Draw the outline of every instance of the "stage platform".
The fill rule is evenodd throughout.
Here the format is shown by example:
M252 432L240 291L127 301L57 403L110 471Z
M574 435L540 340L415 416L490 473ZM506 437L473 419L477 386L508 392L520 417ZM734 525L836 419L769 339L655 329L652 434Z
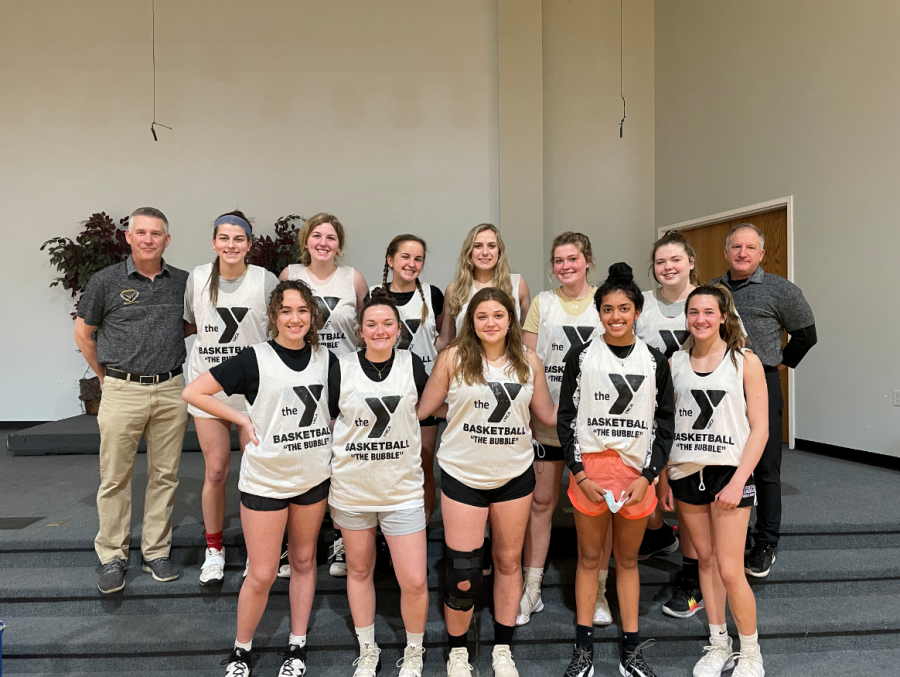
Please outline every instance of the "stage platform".
M245 554L240 528L236 476L240 454L233 454L225 533L227 561L226 580L221 589L204 589L197 583L204 533L199 513L204 464L200 454L184 454L174 515L173 558L185 575L171 584L156 583L140 571L140 527L135 527L126 590L108 597L96 592L97 561L91 544L97 528L95 496L99 480L96 456L20 457L0 454L0 528L0 541L0 619L8 625L3 637L3 674L8 675L222 675L221 661L234 639L236 606ZM900 505L894 500L900 472L796 451L784 452L784 534L772 575L752 584L758 601L760 635L768 675L834 677L856 674L900 676ZM545 610L517 632L513 651L522 676L562 676L570 656L574 632L575 541L571 509L564 498L554 517L555 529L544 585ZM687 677L706 642L705 614L679 621L660 613L681 560L676 553L642 562L641 632L658 641L645 654L660 677ZM328 575L323 533L316 599L309 634L311 675L350 676L355 648L344 580ZM447 640L440 612L442 527L439 507L430 526L428 551L431 606L427 626L426 676L443 674ZM395 675L404 639L397 586L388 569L375 575L378 592L377 639L382 648L382 676ZM286 580L274 584L268 609L253 644L260 657L256 675L276 674L289 629ZM481 675L490 675L491 616L489 583L479 600L470 637L474 665ZM595 630L595 666L598 676L615 674L617 625ZM146 476L144 457L139 457L134 476L134 515L142 514ZM617 602L613 584L609 596L615 615Z
M6 448L14 456L73 455L99 453L100 439L97 416L81 415L42 424L6 434ZM193 418L191 417L183 444L183 451L200 451ZM232 429L232 449L239 449L237 431ZM146 442L142 438L138 449L139 453L146 453Z

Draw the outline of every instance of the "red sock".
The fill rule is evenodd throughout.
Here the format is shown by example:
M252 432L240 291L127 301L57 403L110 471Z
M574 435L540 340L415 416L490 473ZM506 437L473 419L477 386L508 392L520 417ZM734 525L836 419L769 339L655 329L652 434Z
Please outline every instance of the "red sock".
M210 549L221 550L223 546L222 541L223 536L223 532L221 531L215 534L211 534L207 533L206 538L207 548Z

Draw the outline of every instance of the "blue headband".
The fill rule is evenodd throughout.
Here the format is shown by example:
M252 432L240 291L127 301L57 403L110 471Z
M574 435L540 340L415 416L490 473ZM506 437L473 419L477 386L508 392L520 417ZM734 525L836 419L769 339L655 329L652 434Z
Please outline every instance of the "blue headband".
M248 238L252 238L252 230L250 224L245 220L240 217L233 215L225 215L220 217L215 221L214 228L214 232L219 225L227 224L228 225L235 225L241 227L247 234Z

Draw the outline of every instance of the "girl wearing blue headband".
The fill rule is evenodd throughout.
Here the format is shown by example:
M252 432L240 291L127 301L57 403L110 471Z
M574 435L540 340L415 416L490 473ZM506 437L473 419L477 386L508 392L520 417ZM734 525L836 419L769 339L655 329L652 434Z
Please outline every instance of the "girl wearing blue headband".
M246 264L246 259L252 244L252 229L248 218L238 210L221 216L215 221L212 246L217 255L216 261L196 267L188 278L185 295L185 321L196 327L197 336L187 362L186 381L191 382L214 366L232 357L248 346L264 342L267 337L267 304L272 291L278 282L274 275L263 268ZM231 422L211 416L190 405L188 410L193 416L206 467L202 497L202 510L206 534L206 552L199 583L206 586L221 584L224 577L225 552L222 542L225 508L225 487L229 472L231 449ZM216 397L239 411L246 412L249 406L243 395L228 396L220 392ZM242 434L239 446L243 449L247 442Z

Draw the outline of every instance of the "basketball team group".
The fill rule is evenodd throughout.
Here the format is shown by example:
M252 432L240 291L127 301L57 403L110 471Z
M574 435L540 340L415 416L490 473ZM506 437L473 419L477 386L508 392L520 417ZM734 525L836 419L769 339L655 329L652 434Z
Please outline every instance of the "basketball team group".
M439 494L445 553L440 570L446 637L448 677L472 677L466 636L481 589L492 587L493 628L482 628L480 641L491 640L494 677L528 675L528 663L513 661L515 631L545 609L541 588L565 469L577 536L574 648L565 677L593 677L593 628L615 622L605 594L612 556L620 630L619 675L653 677L651 643L639 629L640 561L681 548L684 563L662 612L683 619L705 609L710 638L693 670L694 677L761 677L766 674L758 640L756 602L747 577L766 577L775 563L781 527L782 370L795 368L817 340L813 314L798 286L764 270L765 234L749 222L734 226L722 244L729 271L703 284L689 238L671 230L654 243L647 263L653 288L642 292L628 263L616 263L596 281L591 239L579 232L562 232L553 239L547 269L559 286L532 296L523 277L514 273L499 228L487 223L471 228L462 242L453 280L443 290L424 281L427 246L422 237L403 233L386 244L383 278L374 286L340 259L349 237L337 216L321 213L306 220L298 235L299 260L276 275L246 262L253 243L252 221L240 211L223 214L209 228L215 259L187 273L165 262L170 226L161 210L142 207L132 214L126 235L132 255L92 276L78 308L75 341L102 384L98 536L99 591L108 595L124 589L131 536L131 481L139 440L147 440L148 477L141 538L141 569L160 582L182 575L170 558L179 461L190 415L206 462L201 507L207 542L198 584L220 586L227 572L223 535L233 427L240 439L240 518L247 556L238 601L235 643L222 666L229 677L246 677L254 671L253 641L276 577L289 578L290 626L279 677L300 677L308 671L307 639L317 580L317 548L323 523L328 524L330 574L345 577L350 613L360 649L352 677L375 677L381 662L375 627L377 602L374 575L379 552L389 552L407 638L398 676L422 676L429 602L426 531ZM677 512L678 528L663 522L663 512ZM728 635L726 603L739 636Z

